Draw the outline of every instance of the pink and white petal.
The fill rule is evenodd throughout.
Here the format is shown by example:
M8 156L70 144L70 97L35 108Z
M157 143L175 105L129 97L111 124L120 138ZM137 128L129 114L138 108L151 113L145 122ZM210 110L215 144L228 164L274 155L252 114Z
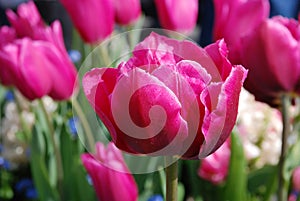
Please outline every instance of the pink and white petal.
M222 39L206 47L205 48L206 51L212 59L216 65L219 71L221 77L223 81L227 78L231 71L232 67L231 63L230 62L227 58L228 54L228 50L225 42L224 39Z
M116 139L117 137L115 128L111 113L111 109L110 96L113 89L119 73L118 69L110 68L95 68L85 74L82 81L83 89L86 96L88 100L92 107L98 115L109 131L113 139Z
M112 94L111 103L112 112L114 120L119 129L126 135L132 138L132 142L127 143L142 142L143 147L134 147L137 149L142 149L137 152L144 153L148 153L159 150L169 144L175 137L184 138L187 136L187 122L180 116L181 105L176 96L165 84L155 77L138 68L135 68L125 76L120 77ZM153 146L154 141L157 145Z
M203 122L202 130L205 140L199 152L199 158L202 158L210 154L220 147L223 144L230 134L232 130L236 120L238 109L239 95L244 81L248 72L241 66L235 66L232 70L230 74L224 83L214 83L208 86L207 90L204 90L200 97L202 102L206 107Z

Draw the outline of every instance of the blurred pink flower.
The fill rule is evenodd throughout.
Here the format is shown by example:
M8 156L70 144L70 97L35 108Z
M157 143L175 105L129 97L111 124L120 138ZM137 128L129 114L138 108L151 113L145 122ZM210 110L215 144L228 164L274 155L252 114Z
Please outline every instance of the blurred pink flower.
M115 12L115 20L118 24L125 25L131 24L137 20L140 17L141 13L141 7L140 0L113 0Z
M299 195L300 191L300 166L299 166L295 168L292 174L292 192L289 196L288 201L296 201Z
M243 43L243 47L240 51L243 65L249 69L249 75L244 87L256 96L254 97L260 101L265 102L272 106L277 106L279 103L280 96L283 92L300 94L300 45L300 28L299 21L278 16L270 19L266 19L258 28L255 33L247 35L242 39Z
M276 108L280 101L279 96L283 93L300 94L300 53L300 28L299 21L278 16L268 19L270 5L267 0L245 0L247 1L237 0L232 1L226 0L215 0L215 24L214 31L215 39L224 38L228 45L230 54L229 57L232 62L242 64L245 68L249 69L249 74L244 87L253 94L257 100L264 102Z
M160 23L163 28L171 30L180 32L186 34L191 33L194 29L196 25L198 16L198 0L155 0L155 3Z
M297 167L293 172L292 177L292 181L293 189L299 192L300 192L300 167Z
M60 0L60 1L67 11L70 16L72 21L74 25L85 42L94 44L100 42L109 36L113 32L114 24L114 6L112 0L85 0L84 2L81 0Z
M29 1L28 3L23 3L19 5L17 9L17 13L10 9L7 10L6 13L8 20L15 30L18 37L20 38L25 37L29 37L35 39L35 34L45 27L44 21L42 19L38 10L33 1Z
M97 142L96 147L96 155L86 154L81 155L81 159L85 168L90 176L92 180L93 185L97 195L98 199L102 201L117 201L121 200L132 201L136 201L138 197L138 190L135 182L133 177L130 173L124 161L121 151L117 149L113 143L109 143L106 148L103 144Z
M226 179L228 172L230 161L230 140L228 139L217 151L207 157L203 159L202 158L201 164L198 170L198 175L202 178L209 181L214 184L217 185L223 183Z
M77 74L76 69L69 58L64 45L62 32L62 28L59 21L54 21L51 26L46 26L41 20L41 18L33 2L29 1L28 3L21 4L18 8L18 16L11 10L7 11L8 17L12 24L12 27L4 26L0 28L0 82L5 85L14 85L21 91L24 96L31 100L48 95L57 100L64 100L70 98L77 86L76 78Z
M166 155L178 155L188 159L193 159L205 157L220 147L230 134L236 119L240 91L247 72L242 66L232 66L227 59L227 49L223 39L203 49L189 41L180 41L168 38L151 32L147 38L136 46L130 59L122 63L116 68L96 68L86 73L82 81L85 94L88 100L100 118L107 127L116 146L125 151L135 154Z
M268 17L270 8L268 0L214 0L215 11L214 26L213 31L215 41L216 40L223 38L228 45L229 51L229 60L235 64L240 63L240 57L239 52L242 44L241 38L250 33L255 31L262 21Z

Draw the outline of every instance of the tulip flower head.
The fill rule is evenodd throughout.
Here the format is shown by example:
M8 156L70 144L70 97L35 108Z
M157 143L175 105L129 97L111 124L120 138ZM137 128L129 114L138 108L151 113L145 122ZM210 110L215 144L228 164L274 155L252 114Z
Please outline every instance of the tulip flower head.
M147 38L136 46L130 59L119 64L117 68L94 68L85 74L82 81L85 95L93 108L108 129L113 141L121 150L134 154L146 154L155 156L176 155L182 156L182 158L191 159L203 158L213 152L222 145L229 135L235 123L240 90L247 73L243 66L232 66L226 58L227 52L226 45L223 40L217 42L203 49L188 40L180 41L162 36L152 32Z
M113 0L114 6L115 20L118 24L123 25L128 25L133 23L140 17L141 13L141 7L140 0Z
M246 89L255 95L256 100L264 102L276 108L280 102L280 98L281 94L288 93L293 95L300 94L300 53L300 26L298 20L285 18L281 16L276 16L268 19L270 6L267 0L240 1L214 0L216 8L214 34L216 39L224 38L228 45L230 53L229 58L234 63L239 63L249 70L249 74L245 84Z
M81 155L81 159L85 168L92 179L92 183L96 192L97 196L99 200L108 201L117 201L121 199L128 201L136 201L138 196L138 192L136 184L132 175L130 174L128 169L124 161L121 151L117 149L113 143L109 143L106 148L101 142L96 144L96 155L86 154Z
M0 82L5 85L13 85L19 89L25 97L31 100L39 98L48 95L57 100L64 100L70 98L76 87L76 79L77 73L75 67L70 60L66 51L64 44L61 25L59 21L55 21L49 26L45 25L33 1L22 4L18 7L16 14L11 10L7 10L7 15L12 27L4 26L0 28Z
M114 22L114 6L112 0L87 0L83 2L80 0L60 0L60 1L70 16L72 21L74 25L85 42L93 44L96 44L102 41L106 38L113 32Z
M213 29L214 39L217 40L224 38L226 43L228 44L229 52L229 58L231 62L236 63L240 63L240 55L239 51L241 47L242 43L241 38L250 33L255 32L260 23L269 16L270 6L268 0L214 0L215 14L214 20L215 20Z
M188 0L190 1L184 0L154 0L155 3L160 23L161 26L166 29L186 34L191 33L194 29L196 25L198 16L198 0Z
M296 94L300 94L300 53L300 26L299 22L293 19L289 19L280 16L276 16L270 19L266 19L259 27L257 32L246 36L242 39L243 43L243 46L240 51L243 65L250 70L248 78L245 84L245 88L255 95L256 99L260 101L265 102L272 106L277 106L279 103L280 94L285 93ZM284 71L282 69L284 65Z

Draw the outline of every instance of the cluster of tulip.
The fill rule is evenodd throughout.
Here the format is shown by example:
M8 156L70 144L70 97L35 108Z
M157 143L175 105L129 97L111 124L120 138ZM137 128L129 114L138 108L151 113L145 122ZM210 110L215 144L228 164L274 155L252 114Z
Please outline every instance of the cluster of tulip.
M76 68L65 48L61 24L56 20L50 25L46 25L32 0L18 6L16 12L8 9L6 14L11 26L1 26L0 31L0 82L0 108L13 107L13 116L6 113L0 113L2 127L0 137L10 132L16 138L24 134L22 145L30 150L29 159L32 177L40 200L96 200L96 196L99 200L162 200L161 196L150 197L156 193L164 195L167 201L188 199L211 200L270 200L275 193L274 185L278 183L277 201L286 200L290 191L289 201L297 201L299 192L299 156L300 144L298 127L299 123L300 63L300 21L279 16L269 19L270 7L268 0L214 0L215 15L214 32L214 42L204 48L189 40L173 39L174 33L167 36L170 30L188 34L194 30L198 16L198 0L154 0L161 28L166 29L163 36L153 32L141 39L139 34L135 35L137 43L126 57L119 53L115 62L102 62L106 66L89 66L85 68ZM76 0L60 0L84 43L96 47L105 44L101 57L113 61L109 43L115 39L106 40L116 34L115 25L126 26L129 32L142 32L132 29L142 16L142 8L139 0L91 0L84 2ZM128 163L131 155L135 156L157 158L162 156L165 160L165 172L151 173L147 176L134 173ZM100 132L92 129L78 101L78 94L83 94L90 107L98 115L100 125L106 126L101 131L107 139L95 142ZM14 195L4 192L10 182L8 178L0 189L0 198L8 200ZM244 83L246 89L254 95L255 99L265 103L257 103L251 96L250 101L241 93ZM9 101L1 96L11 90L15 92L15 98ZM45 108L47 99L56 104L51 112ZM24 118L23 102L27 103L26 111L32 118ZM9 128L8 120L12 121L15 129ZM181 171L178 184L178 163ZM83 135L78 137L76 133L82 131ZM79 75L80 70L85 71L83 76ZM292 107L295 115L289 115ZM121 43L116 46L123 50ZM217 189L219 193L209 193ZM156 186L163 186L159 191Z

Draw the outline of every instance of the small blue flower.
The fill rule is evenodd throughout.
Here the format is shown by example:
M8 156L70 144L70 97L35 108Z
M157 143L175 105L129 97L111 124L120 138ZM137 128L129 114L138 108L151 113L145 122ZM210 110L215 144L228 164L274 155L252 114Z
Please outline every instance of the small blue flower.
M24 179L23 179L17 182L15 186L15 188L17 192L21 192L25 189L33 186L33 183L31 179L26 178Z
M68 123L70 131L73 137L76 137L77 135L77 129L76 127L79 121L78 117L73 117L69 119Z
M29 199L36 199L38 196L36 189L33 187L29 188L28 188L25 193L25 196Z
M5 170L9 170L11 166L9 161L2 157L0 157L0 168L4 168Z
M160 195L154 195L150 197L147 201L163 201L163 197Z
M25 198L31 199L35 199L39 196L37 196L37 192L35 188L32 180L27 178L26 178L24 179L23 179L16 183L15 187L16 191L16 192L21 193L25 193L23 194L27 197Z
M81 53L77 50L69 50L68 53L69 57L73 63L76 63L80 61L81 59Z
M5 100L8 101L14 101L15 100L14 93L10 90L6 92L5 96Z

